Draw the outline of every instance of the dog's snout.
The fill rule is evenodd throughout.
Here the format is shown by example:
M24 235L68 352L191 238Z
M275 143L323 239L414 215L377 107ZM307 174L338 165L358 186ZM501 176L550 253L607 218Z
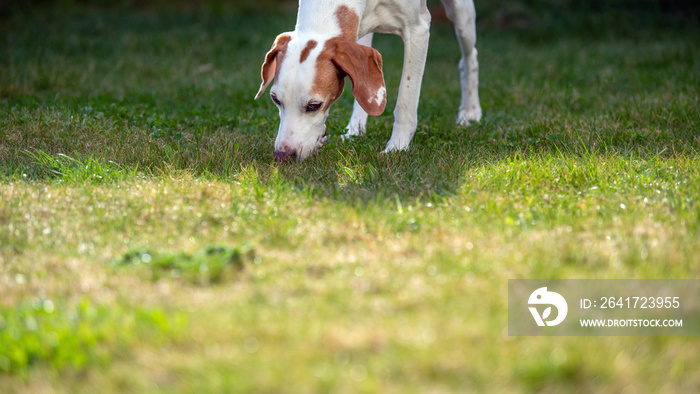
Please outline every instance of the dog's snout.
M294 151L286 149L275 150L275 161L278 162L285 162L294 161L296 158L296 154Z

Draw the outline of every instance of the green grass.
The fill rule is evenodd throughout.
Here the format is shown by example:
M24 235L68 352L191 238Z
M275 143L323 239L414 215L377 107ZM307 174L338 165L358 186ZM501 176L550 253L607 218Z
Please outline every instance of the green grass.
M208 247L192 255L181 253L159 253L144 249L127 252L117 264L122 267L135 266L146 266L150 267L152 281L157 281L164 277L179 278L192 283L203 285L210 285L222 282L244 268L244 259L241 250L221 247Z
M275 35L294 26L294 15L230 9L39 7L2 20L0 59L0 382L3 392L567 392L575 391L694 392L700 388L700 345L694 337L507 337L507 280L519 278L699 278L700 272L700 53L698 28L687 20L668 26L668 15L634 14L587 34L589 20L568 12L563 19L529 13L513 27L502 28L496 11L485 6L479 32L483 121L464 130L453 125L459 98L458 49L449 24L435 20L419 113L419 127L409 153L379 154L389 137L402 54L399 38L383 36L374 39L383 56L390 100L386 114L370 120L367 135L349 143L338 138L351 112L352 98L347 91L334 107L328 122L331 141L303 164L275 165L272 153L278 115L270 100L254 101L260 63ZM634 30L635 22L653 20L644 31Z
M132 306L126 310L113 306L94 306L86 299L80 300L75 306L56 305L52 300L36 298L11 308L0 309L0 336L3 346L0 350L0 372L27 377L29 367L41 366L59 370L70 368L80 370L90 365L99 366L108 365L114 356L118 357L126 353L129 346L134 346L141 340L157 343L159 335L176 337L185 320L185 315L167 313L159 309L149 310Z

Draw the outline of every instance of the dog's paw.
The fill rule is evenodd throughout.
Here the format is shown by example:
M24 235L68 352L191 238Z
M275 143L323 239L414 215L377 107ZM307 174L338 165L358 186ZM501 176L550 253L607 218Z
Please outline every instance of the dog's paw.
M343 141L348 141L353 140L360 136L364 135L365 130L364 127L359 127L361 126L357 124L353 125L351 124L346 127L346 133L340 136Z
M482 115L482 111L480 106L474 106L468 110L461 108L459 110L456 123L462 126L469 126L471 121L480 122Z
M359 137L360 137L360 135L355 133L352 133L348 131L340 136L342 141L352 141Z
M386 154L386 153L403 151L407 151L409 148L409 142L407 142L396 140L396 141L392 139L388 142L386 147L385 148L381 153Z

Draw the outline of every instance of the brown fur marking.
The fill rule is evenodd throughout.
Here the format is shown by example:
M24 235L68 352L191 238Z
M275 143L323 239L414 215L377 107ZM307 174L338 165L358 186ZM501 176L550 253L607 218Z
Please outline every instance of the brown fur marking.
M359 17L357 13L345 5L341 5L336 9L335 14L338 24L341 30L341 37L353 41L357 41L358 37L357 37L359 25Z
M345 73L338 69L332 61L335 51L332 45L327 41L322 51L317 58L315 67L316 71L312 87L311 94L320 96L324 98L324 104L321 110L326 111L337 99L343 93Z
M303 50L302 50L300 58L300 63L303 63L308 57L311 51L312 50L317 46L318 42L314 40L308 40L307 44Z

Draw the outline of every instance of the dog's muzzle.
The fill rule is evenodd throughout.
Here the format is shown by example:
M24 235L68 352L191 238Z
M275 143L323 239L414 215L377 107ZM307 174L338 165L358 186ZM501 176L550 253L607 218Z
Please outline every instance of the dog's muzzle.
M301 155L297 150L283 146L274 153L275 162L281 163L282 162L290 162L295 160L302 161L311 154L321 149L325 144L327 140L327 128L324 124L324 130L321 136L319 136L312 150L307 153L302 150Z

